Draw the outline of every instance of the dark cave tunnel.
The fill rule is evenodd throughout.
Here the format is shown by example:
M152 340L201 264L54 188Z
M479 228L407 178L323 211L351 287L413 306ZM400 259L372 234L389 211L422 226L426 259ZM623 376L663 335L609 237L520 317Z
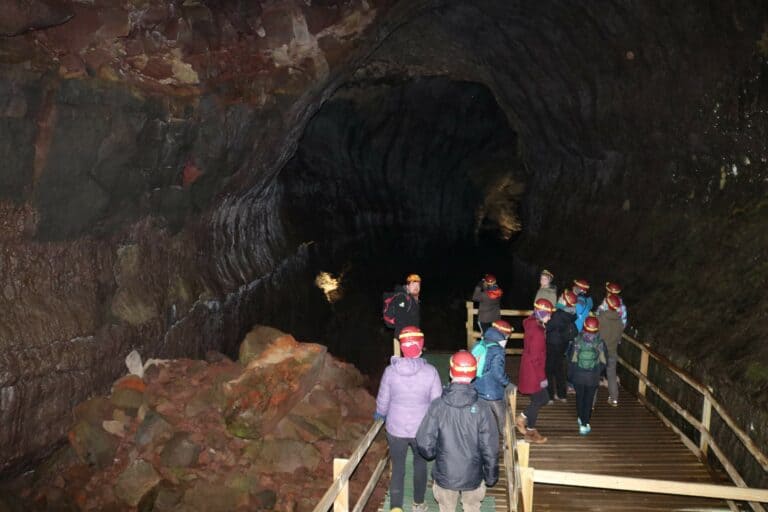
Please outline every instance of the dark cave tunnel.
M495 273L505 293L505 307L528 308L540 268L553 269L559 290L577 276L596 284L594 299L601 301L600 283L611 280L623 283L632 332L713 388L762 448L768 441L768 371L766 283L768 150L768 12L761 2L740 0L696 6L609 1L604 4L412 1L235 2L202 0L191 5L158 0L122 7L105 2L23 0L35 9L17 11L15 0L0 0L10 15L0 22L0 295L0 432L0 476L11 478L26 472L63 443L75 405L105 391L125 370L124 355L136 348L144 357L203 359L213 351L236 359L240 343L254 324L274 326L304 341L319 342L369 375L372 389L391 352L391 333L381 323L381 295L413 272L423 275L422 322L429 349L454 350L464 345L465 302L483 273ZM321 271L339 279L340 288L329 299L315 282ZM748 481L765 488L765 472L747 467Z

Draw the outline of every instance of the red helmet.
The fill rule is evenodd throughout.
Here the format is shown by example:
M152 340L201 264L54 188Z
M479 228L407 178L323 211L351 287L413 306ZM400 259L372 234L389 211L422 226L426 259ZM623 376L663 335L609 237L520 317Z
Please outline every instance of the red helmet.
M594 333L598 332L599 328L599 321L597 317L593 316L589 316L584 320L583 330L590 333Z
M484 281L486 285L491 285L496 284L497 281L495 275L491 274L486 274L484 277Z
M607 306L611 309L616 311L620 310L622 303L621 298L617 295L613 293L609 293L606 297L605 301Z
M492 323L492 327L496 328L500 332L505 336L509 336L515 329L507 322L503 320L497 320Z
M585 292L589 290L590 286L587 280L581 279L575 279L573 282L575 286Z
M454 382L470 383L475 378L477 370L477 365L475 357L469 352L465 350L461 350L450 357L450 376Z
M414 358L419 356L423 350L424 340L424 335L418 327L412 326L408 326L403 328L398 336L400 343L402 355L408 358Z
M547 299L542 298L535 300L534 306L534 310L543 311L553 312L555 309L551 302Z
M575 306L578 300L576 294L571 290L566 289L561 296L562 301L566 306L571 307Z
M613 282L606 282L605 287L605 288L608 293L615 294L620 294L622 290L621 286L617 283Z

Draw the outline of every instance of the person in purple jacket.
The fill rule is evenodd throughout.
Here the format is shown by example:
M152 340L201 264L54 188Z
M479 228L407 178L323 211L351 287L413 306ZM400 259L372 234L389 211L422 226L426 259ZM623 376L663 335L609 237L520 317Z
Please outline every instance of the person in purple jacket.
M374 420L385 420L386 429L392 467L390 487L390 510L402 512L404 493L405 461L409 445L413 453L413 472L414 500L412 512L425 512L429 509L424 501L427 479L427 462L419 453L415 438L420 424L432 401L441 396L442 388L439 375L435 368L420 357L424 343L423 333L416 326L407 326L400 331L399 338L402 357L393 356L382 377L376 401L377 405Z

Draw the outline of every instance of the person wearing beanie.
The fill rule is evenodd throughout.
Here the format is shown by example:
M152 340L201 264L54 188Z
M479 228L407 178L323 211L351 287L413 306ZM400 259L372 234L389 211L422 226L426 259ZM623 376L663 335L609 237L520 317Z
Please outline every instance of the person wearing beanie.
M515 423L518 431L524 435L526 441L533 443L544 443L548 440L537 431L536 426L539 409L549 401L548 384L545 371L546 359L545 325L550 321L554 307L551 302L546 299L538 299L534 304L534 313L523 321L524 335L524 346L520 365L518 389L520 393L532 395L527 408L517 416Z
M599 334L600 322L596 316L588 316L585 321L582 332L575 338L569 365L570 378L574 385L576 392L576 397L579 431L580 435L587 435L591 430L590 420L596 392L599 386L600 376L606 365L605 344Z
M557 290L553 283L554 275L549 270L543 269L540 275L540 287L537 292L533 302L541 298L547 299L554 305L557 301Z
M513 329L509 323L503 320L497 320L486 330L482 339L477 342L485 344L485 361L482 367L482 373L477 375L474 385L480 398L488 403L495 415L499 431L503 431L505 419L505 388L510 382L505 370L506 355L505 350L509 335L512 333Z
M442 396L432 402L416 434L416 442L424 458L435 460L432 472L434 497L438 503L440 512L454 512L460 499L464 512L479 512L486 493L486 486L494 486L498 480L499 432L489 404L480 398L471 383L476 376L477 362L470 352L463 350L454 354L450 360L450 371L451 383L444 388Z
M589 283L583 279L575 279L573 282L572 292L576 294L577 298L577 303L575 307L576 319L576 327L579 332L581 331L585 320L593 308L593 300L588 294L590 287Z
M578 333L575 324L576 317L575 308L577 297L571 290L566 289L561 295L557 303L556 308L545 328L546 332L546 376L548 383L548 392L551 404L555 400L563 402L567 401L567 388L565 366L565 355L569 346Z
M418 451L415 439L418 428L431 402L440 396L442 389L439 375L435 368L420 357L424 346L424 335L417 326L405 326L399 334L402 357L392 356L390 364L385 370L381 380L376 401L376 412L374 419L384 419L392 466L392 474L390 484L390 502L393 510L403 506L406 456L409 446L413 453L413 511L426 512L425 496L427 479L427 462Z
M496 281L496 277L492 274L486 274L476 286L473 295L472 300L478 303L478 322L482 336L494 321L501 319L501 299L503 292Z
M618 357L618 347L620 343L624 329L624 324L621 318L621 310L622 302L618 295L609 293L606 297L601 305L598 309L599 333L605 344L607 353L607 359L606 372L609 393L608 402L611 406L618 407L619 390L616 370Z
M626 306L623 300L620 296L622 289L620 285L614 282L606 282L605 288L606 290L606 299L609 294L613 294L617 296L619 300L621 305L619 310L620 316L622 322L624 327L626 327L628 319L628 315ZM598 308L598 311L604 311L608 309L605 299Z

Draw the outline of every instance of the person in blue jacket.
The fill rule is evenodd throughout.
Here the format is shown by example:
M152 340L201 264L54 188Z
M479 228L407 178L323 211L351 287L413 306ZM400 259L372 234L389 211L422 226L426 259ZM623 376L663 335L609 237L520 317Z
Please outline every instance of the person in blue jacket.
M505 416L505 388L510 382L505 370L505 349L508 338L513 329L509 323L503 320L497 320L486 330L481 342L485 344L485 360L482 366L482 375L477 375L474 385L480 399L486 401L495 415L499 431L503 431Z
M578 332L581 332L584 324L584 320L586 319L593 307L593 301L591 297L587 295L590 288L588 281L581 279L576 279L573 281L574 285L572 290L577 296L577 303L575 308L576 318L575 322Z

